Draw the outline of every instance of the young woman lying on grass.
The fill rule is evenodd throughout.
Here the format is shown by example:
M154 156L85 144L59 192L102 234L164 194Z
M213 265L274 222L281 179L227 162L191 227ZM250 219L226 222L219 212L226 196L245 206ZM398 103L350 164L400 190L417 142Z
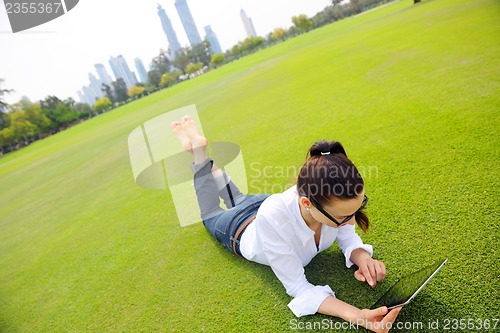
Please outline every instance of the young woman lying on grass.
M371 258L372 246L363 243L355 231L355 222L365 232L369 226L369 221L363 210L368 200L365 194L363 181L356 168L348 158L341 144L337 142L317 142L309 150L310 157L300 170L297 185L279 194L243 195L224 171L220 170L206 154L207 139L197 133L195 124L190 117L186 116L180 120L172 123L171 127L184 149L193 154L194 183L202 219L208 231L231 252L248 260L270 266L293 299L288 305L297 317L319 313L334 316L378 332L387 332L397 316L401 308L390 311L385 307L372 310L357 308L338 299L329 286L314 286L307 281L303 269L319 252L329 248L336 240L346 259L346 267L355 265L359 268L354 274L355 278L374 287L377 282L385 278L386 271L383 263ZM220 196L229 210L223 210L220 206Z

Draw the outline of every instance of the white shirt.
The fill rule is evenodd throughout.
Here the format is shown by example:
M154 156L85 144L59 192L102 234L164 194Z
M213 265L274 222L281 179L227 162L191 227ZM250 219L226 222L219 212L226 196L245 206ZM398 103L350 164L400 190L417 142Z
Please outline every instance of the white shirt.
M240 251L245 259L270 266L275 274L285 287L287 293L294 298L288 305L294 314L298 317L316 313L322 302L329 296L335 296L330 286L314 286L307 281L304 272L304 267L320 252L330 247L336 240L346 259L346 266L350 268L353 264L350 260L351 252L359 247L365 250L372 256L373 251L371 245L365 245L355 231L355 226L350 224L337 228L322 225L320 242L318 251L314 238L314 232L307 226L300 213L298 202L299 197L295 186L282 193L273 195L266 199L259 208L256 219L248 226L241 238Z

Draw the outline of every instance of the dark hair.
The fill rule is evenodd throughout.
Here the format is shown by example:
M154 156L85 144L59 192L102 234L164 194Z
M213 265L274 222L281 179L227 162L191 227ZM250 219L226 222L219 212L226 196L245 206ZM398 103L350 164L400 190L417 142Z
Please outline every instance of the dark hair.
M333 141L329 142L324 140L313 144L309 150L307 160L300 170L297 183L298 195L314 199L321 205L326 204L332 197L340 199L349 199L354 198L361 194L364 188L364 182L356 167L348 158L343 146L339 142ZM362 210L355 215L358 226L365 232L369 226L369 220L366 214Z

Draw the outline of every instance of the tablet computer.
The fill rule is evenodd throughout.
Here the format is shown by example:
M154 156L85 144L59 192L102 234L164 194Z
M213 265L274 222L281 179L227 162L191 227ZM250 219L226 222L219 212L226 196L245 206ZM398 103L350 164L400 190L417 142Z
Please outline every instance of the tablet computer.
M380 298L370 309L374 309L383 306L387 306L388 309L399 307L408 304L437 273L444 265L448 259L440 260L433 264L417 271L400 279L384 294Z

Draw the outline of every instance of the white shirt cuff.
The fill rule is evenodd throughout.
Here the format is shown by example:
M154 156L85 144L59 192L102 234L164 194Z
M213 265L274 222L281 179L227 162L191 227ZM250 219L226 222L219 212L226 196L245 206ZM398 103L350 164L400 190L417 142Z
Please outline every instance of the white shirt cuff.
M362 244L364 245L358 245L352 246L347 248L344 253L346 261L346 264L347 268L351 268L350 267L355 264L350 260L350 257L353 251L359 248L363 249L364 250L369 253L370 257L372 257L373 253L373 248L372 246L367 244Z
M324 286L315 286L306 290L295 297L288 305L292 312L298 317L315 314L323 301L329 296L335 296L334 292L331 289L328 285Z

